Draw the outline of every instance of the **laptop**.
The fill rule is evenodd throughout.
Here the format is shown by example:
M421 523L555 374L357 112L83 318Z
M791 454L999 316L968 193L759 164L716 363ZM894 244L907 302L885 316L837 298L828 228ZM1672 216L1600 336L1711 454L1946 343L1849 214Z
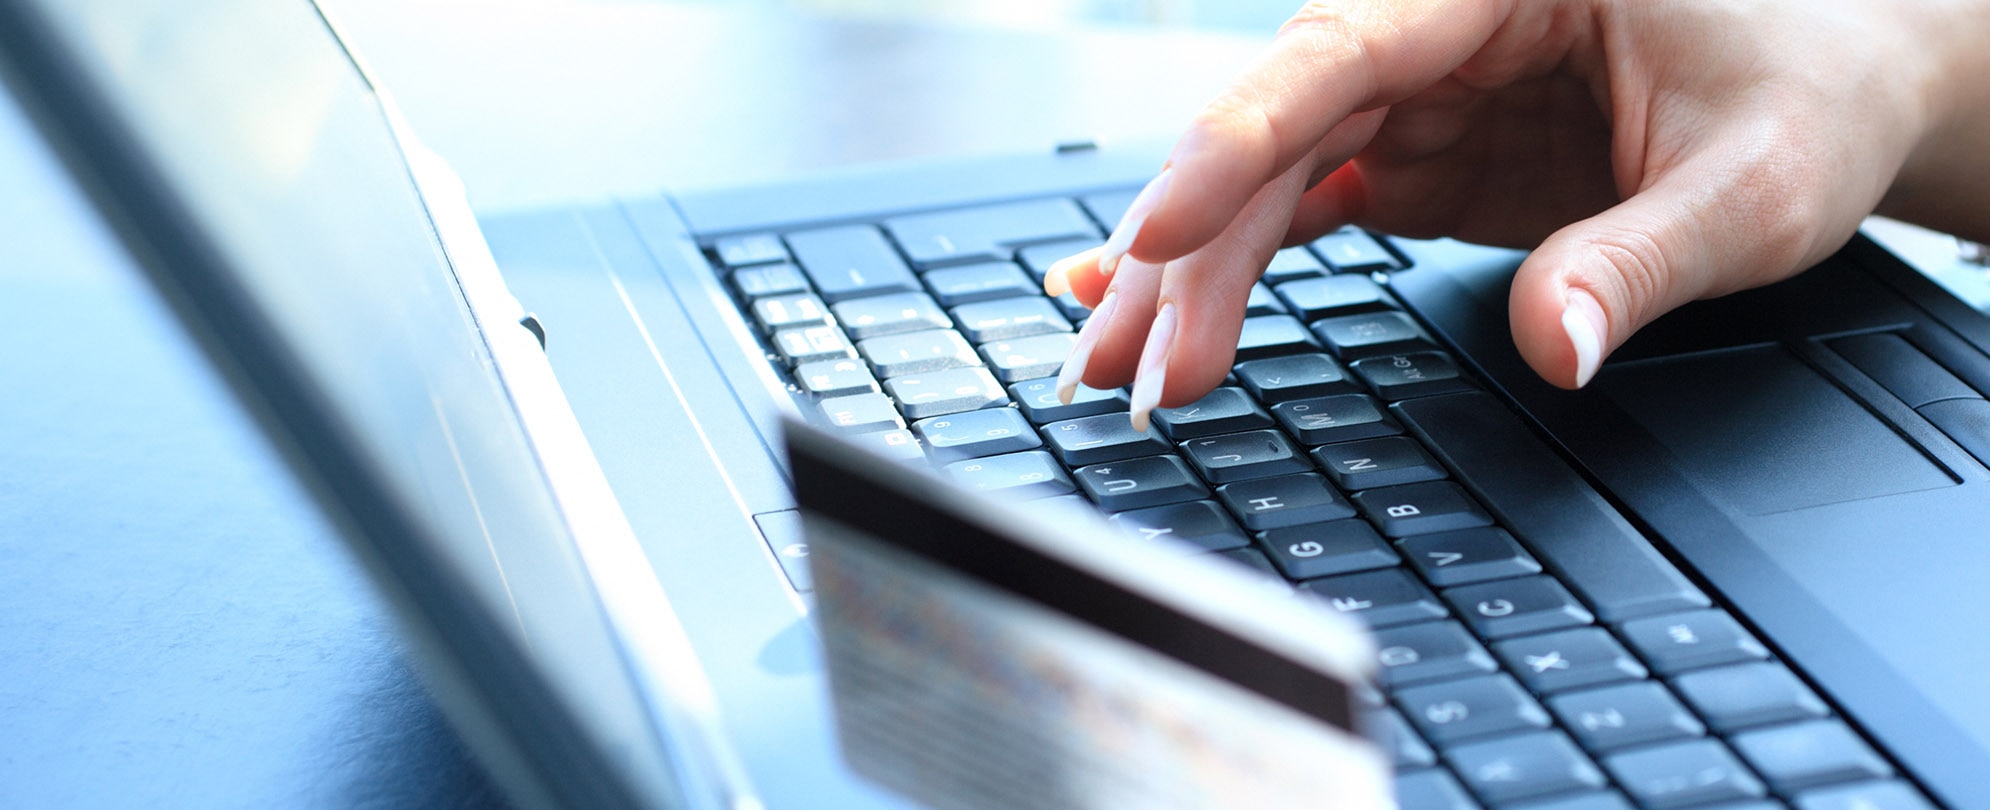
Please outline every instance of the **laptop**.
M1620 349L1585 392L1559 392L1534 377L1511 346L1504 317L1516 252L1346 230L1278 254L1253 299L1233 381L1201 404L1158 413L1154 432L1131 432L1121 392L1087 392L1070 406L1045 396L1081 310L1033 291L1045 262L1100 240L1162 155L1102 148L914 167L476 220L441 163L418 147L323 16L304 3L0 2L0 61L13 92L395 601L448 714L520 803L596 807L898 807L905 802L852 773L838 751L812 603L808 550L778 429L784 415L809 419L898 462L1049 509L1098 509L1130 536L1168 535L1363 621L1373 630L1379 675L1366 710L1390 741L1404 807L1990 807L1990 664L1980 583L1990 577L1990 322L1864 238L1786 283L1682 308Z

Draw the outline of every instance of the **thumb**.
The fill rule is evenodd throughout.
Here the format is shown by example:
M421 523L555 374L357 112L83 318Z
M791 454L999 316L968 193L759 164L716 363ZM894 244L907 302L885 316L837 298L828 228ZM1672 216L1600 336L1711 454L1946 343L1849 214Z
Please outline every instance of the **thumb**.
M1513 339L1526 361L1544 380L1568 390L1583 387L1593 378L1605 357L1649 322L1689 301L1762 283L1795 273L1815 242L1790 205L1763 205L1763 187L1730 167L1725 171L1695 171L1681 167L1618 205L1551 234L1522 264L1511 287L1509 310Z

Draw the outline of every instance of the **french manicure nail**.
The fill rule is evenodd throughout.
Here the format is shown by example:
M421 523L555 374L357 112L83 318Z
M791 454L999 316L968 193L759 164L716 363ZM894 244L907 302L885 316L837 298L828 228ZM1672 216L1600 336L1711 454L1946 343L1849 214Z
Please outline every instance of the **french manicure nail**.
M1130 400L1132 426L1138 431L1148 430L1151 411L1157 406L1163 393L1168 362L1177 324L1177 314L1171 302L1162 305L1149 330L1148 338L1142 352Z
M1056 394L1061 404L1068 405L1072 402L1077 388L1081 382L1093 350L1105 331L1117 305L1116 292L1109 291L1081 329L1070 353L1062 365L1056 383Z
M1100 249L1094 248L1054 262L1045 274L1043 283L1046 295L1054 298L1070 291L1069 276L1071 269L1090 258L1096 256Z
M1164 168L1141 191L1131 203L1102 249L1100 256L1100 275L1109 276L1117 270L1119 262L1134 241L1147 218L1163 197L1171 179L1171 170Z
M1572 287L1567 294L1567 306L1562 317L1562 324L1568 336L1576 358L1575 386L1580 389L1588 384L1600 368L1603 342L1607 327L1606 317L1598 301L1587 291Z
M1048 296L1054 298L1069 292L1068 267L1064 262L1059 262L1051 267L1045 274L1043 286L1044 293Z

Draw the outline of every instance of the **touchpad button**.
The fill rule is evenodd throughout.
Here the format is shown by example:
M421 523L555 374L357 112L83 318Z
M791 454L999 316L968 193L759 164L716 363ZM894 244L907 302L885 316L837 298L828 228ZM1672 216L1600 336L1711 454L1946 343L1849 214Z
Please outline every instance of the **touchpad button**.
M1596 386L1674 455L1685 473L1708 492L1748 514L1765 514L1845 501L1955 485L1956 480L1853 398L1783 347L1771 346L1649 360L1605 367Z

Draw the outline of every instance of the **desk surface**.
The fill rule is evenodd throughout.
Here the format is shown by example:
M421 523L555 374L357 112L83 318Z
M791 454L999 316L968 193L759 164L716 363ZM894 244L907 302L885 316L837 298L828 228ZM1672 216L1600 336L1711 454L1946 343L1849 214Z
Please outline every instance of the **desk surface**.
M0 807L149 807L490 806L502 803L416 683L382 602L177 326L86 213L10 103L0 96L0 411L0 723ZM456 165L483 211L773 178L851 163L1042 148L1062 137L1167 133L1254 49L1250 42L1192 34L982 31L758 17L648 3L441 0L414 9L396 0L327 0L426 140Z

